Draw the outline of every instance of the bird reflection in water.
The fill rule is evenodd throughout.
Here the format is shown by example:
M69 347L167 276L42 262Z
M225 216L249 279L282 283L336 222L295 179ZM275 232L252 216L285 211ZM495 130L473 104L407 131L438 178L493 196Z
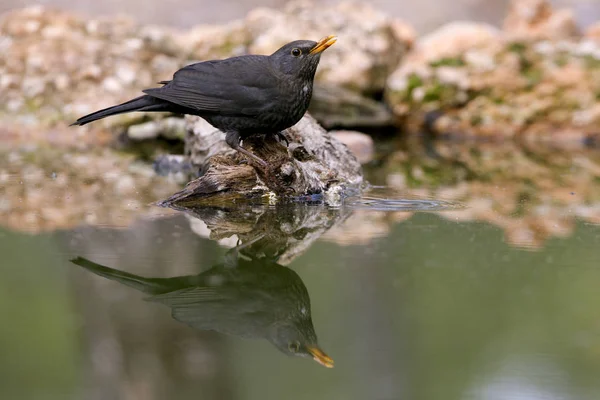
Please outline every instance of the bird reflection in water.
M194 328L202 330L211 330L226 334L247 338L264 338L285 354L304 357L310 357L325 367L332 368L334 361L319 348L311 317L310 299L306 288L300 277L292 270L273 261L240 255L236 248L227 253L225 261L198 275L167 278L147 278L100 265L82 257L70 261L98 275L136 289L149 295L146 300L163 304L171 308L173 318Z

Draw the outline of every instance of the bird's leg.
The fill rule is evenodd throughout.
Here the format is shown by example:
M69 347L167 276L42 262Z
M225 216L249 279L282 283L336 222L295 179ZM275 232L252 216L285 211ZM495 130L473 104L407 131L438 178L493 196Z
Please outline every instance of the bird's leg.
M265 237L265 233L262 233L246 243L240 244L239 238L237 245L226 253L224 261L224 265L229 268L234 268L238 266L238 260L240 256L243 256L240 251L252 245ZM252 258L246 257L244 257L250 259Z
M280 131L275 134L276 139L281 143L281 142L285 142L287 148L288 146L289 148L289 141L283 132Z
M240 145L241 139L239 133L235 132L228 132L226 135L226 142L230 147L244 155L249 158L255 161L259 164L264 168L268 168L268 163L257 156L251 152L245 149Z

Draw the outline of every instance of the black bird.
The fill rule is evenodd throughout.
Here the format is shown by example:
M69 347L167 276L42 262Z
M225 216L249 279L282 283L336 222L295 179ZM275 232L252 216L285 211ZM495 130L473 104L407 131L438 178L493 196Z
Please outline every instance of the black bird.
M308 108L312 95L314 77L322 52L336 42L336 36L327 36L318 42L303 40L290 42L269 56L259 55L248 55L191 64L177 71L172 80L159 82L165 86L143 90L146 94L119 105L100 110L80 118L71 125L83 125L108 116L135 111L164 112L198 115L218 129L226 133L226 142L233 148L265 167L267 163L239 145L244 138L257 134L273 134L285 140L281 132L299 121Z
M150 295L146 300L161 303L171 308L173 318L194 328L202 330L212 330L226 334L248 338L265 338L285 354L312 358L326 367L332 368L335 362L319 348L311 317L310 302L307 290L300 277L293 271L272 261L264 260L245 260L239 257L235 257L198 275L167 278L147 278L103 266L81 257L76 258L70 261L98 275L131 287Z

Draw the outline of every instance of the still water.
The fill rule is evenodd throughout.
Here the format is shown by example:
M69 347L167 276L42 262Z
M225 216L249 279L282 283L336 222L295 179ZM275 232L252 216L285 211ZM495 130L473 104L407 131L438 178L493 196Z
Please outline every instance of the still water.
M120 175L107 177L106 168L82 172L85 189L74 186L73 159L51 164L57 157L4 157L0 204L0 322L0 399L426 399L539 400L600 399L600 227L598 223L598 154L586 152L560 153L555 157L533 157L504 169L493 161L524 158L516 149L470 148L454 154L443 146L436 150L446 157L429 159L418 152L395 153L368 170L370 181L405 188L353 199L335 210L322 205L224 207L174 211L150 205L166 195L140 187L129 194ZM138 166L126 168L135 177L144 176L150 186L155 181ZM65 185L59 193L47 188ZM22 161L37 166L23 169Z

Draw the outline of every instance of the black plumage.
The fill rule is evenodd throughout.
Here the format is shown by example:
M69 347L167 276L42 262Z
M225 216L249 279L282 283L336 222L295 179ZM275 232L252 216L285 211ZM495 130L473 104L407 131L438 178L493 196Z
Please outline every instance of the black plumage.
M173 318L194 328L202 330L212 330L226 334L247 338L266 339L285 354L306 357L311 357L324 366L333 367L333 360L320 350L311 317L310 301L306 287L299 276L293 271L272 261L261 260L245 260L237 257L237 252L235 257L198 275L167 278L147 278L103 266L81 257L71 260L75 264L101 276L128 286L150 295L146 300L161 303L171 308Z
M336 42L335 36L329 36L318 42L303 40L294 41L285 45L269 56L249 55L197 63L186 66L175 73L172 80L162 82L162 87L143 90L144 95L124 103L98 111L80 118L72 125L83 125L108 116L135 111L153 112L163 111L200 116L216 128L226 133L226 140L229 145L257 162L264 167L267 163L242 147L239 142L249 136L259 134L280 136L282 131L298 122L307 110L312 96L313 82L322 51Z

